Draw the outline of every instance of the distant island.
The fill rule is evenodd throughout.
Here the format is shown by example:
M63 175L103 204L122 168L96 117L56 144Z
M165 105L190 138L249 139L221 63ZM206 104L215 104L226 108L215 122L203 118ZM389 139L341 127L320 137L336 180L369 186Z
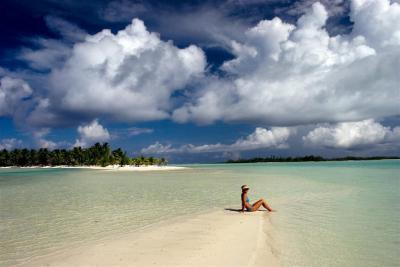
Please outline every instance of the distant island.
M65 149L59 149L49 150L45 148L35 149L16 149L9 151L5 149L0 150L0 167L7 167L11 166L24 167L60 166L99 166L103 167L111 165L116 165L123 166L127 165L140 166L154 165L163 166L167 164L167 160L163 158L145 157L141 156L134 158L127 157L127 153L120 148L112 150L108 143L97 143L90 148L75 147L69 150Z
M352 161L375 160L396 159L400 159L400 157L392 156L385 156L363 157L349 156L345 157L333 158L328 159L320 156L308 155L301 157L278 157L274 156L266 157L257 157L249 159L228 160L224 163L246 163L269 162L306 162L335 161L348 161L352 160Z

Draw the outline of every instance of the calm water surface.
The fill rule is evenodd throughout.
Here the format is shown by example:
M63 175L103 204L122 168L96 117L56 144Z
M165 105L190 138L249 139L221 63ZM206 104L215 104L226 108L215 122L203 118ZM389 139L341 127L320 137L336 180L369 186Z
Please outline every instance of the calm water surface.
M119 233L135 230L150 224L178 216L209 209L240 208L240 186L247 183L251 188L249 195L253 201L260 197L266 198L279 212L267 217L269 221L268 241L284 266L400 266L400 160L379 161L308 163L278 163L218 165L192 165L189 170L164 172L123 172L51 169L0 169L0 266L8 266L60 249Z

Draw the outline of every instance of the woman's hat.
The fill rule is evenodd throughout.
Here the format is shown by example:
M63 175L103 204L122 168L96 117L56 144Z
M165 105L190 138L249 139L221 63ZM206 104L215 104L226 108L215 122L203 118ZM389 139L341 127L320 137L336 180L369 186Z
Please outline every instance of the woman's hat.
M243 190L248 189L250 188L246 185L242 185L241 188Z

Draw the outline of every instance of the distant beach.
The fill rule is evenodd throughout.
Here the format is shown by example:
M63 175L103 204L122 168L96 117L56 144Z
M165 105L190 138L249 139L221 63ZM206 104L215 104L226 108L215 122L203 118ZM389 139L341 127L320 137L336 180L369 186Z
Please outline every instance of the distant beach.
M120 171L165 171L180 170L187 169L187 167L175 166L170 165L166 166L159 166L155 165L141 166L127 165L123 166L115 165L110 165L105 167L97 166L80 166L76 167L76 166L71 167L65 166L67 167L60 167L63 168L74 168L99 170Z
M125 166L113 165L103 167L99 166L37 166L19 167L15 166L1 167L0 168L8 169L12 168L31 169L85 169L98 170L119 171L165 171L180 170L187 169L187 167L175 166L169 166L171 165L166 166L148 165L144 166L126 165Z

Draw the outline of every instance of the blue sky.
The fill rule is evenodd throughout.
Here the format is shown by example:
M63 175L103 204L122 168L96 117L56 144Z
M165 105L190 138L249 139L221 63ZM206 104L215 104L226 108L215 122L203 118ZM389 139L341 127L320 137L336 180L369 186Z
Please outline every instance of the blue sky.
M0 149L22 147L70 148L74 146L89 146L96 142L108 142L114 147L121 147L133 155L163 156L176 163L202 162L219 162L231 158L278 155L295 156L317 154L327 157L351 155L400 155L400 31L400 4L393 0L301 0L149 1L132 1L128 0L96 1L11 1L1 2L0 31Z

